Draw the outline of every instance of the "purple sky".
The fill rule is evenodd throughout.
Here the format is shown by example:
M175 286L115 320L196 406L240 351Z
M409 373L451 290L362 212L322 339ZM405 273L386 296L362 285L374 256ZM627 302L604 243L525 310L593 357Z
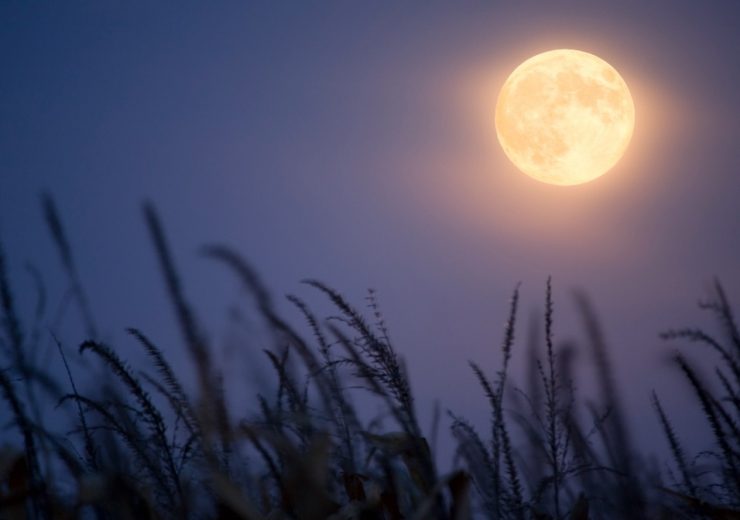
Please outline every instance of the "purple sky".
M247 354L232 351L227 311L242 296L229 274L195 254L201 244L220 241L234 246L255 264L277 295L294 291L314 303L321 300L298 282L307 276L322 279L362 306L366 288L376 288L398 350L407 361L422 412L426 418L434 399L483 425L487 405L466 363L470 358L495 371L509 296L517 281L522 281L522 318L542 307L546 277L554 276L557 338L582 339L571 290L585 288L600 311L638 437L649 440L656 423L648 402L651 388L661 392L680 432L691 432L683 381L665 365L665 351L656 334L667 327L707 323L695 306L715 275L722 279L731 297L740 302L739 241L740 147L740 70L738 63L740 4L730 1L620 2L398 3L210 3L171 4L87 2L70 5L10 2L0 4L0 232L22 302L31 304L22 264L29 259L43 270L54 303L66 287L44 227L37 195L46 189L57 198L103 335L126 352L125 327L136 325L164 344L173 357L185 357L141 216L140 203L149 198L159 207L188 287L210 336L226 358ZM637 127L626 156L610 173L591 184L566 188L541 184L517 172L505 158L492 129L497 90L510 71L528 56L553 48L575 48L599 55L618 69L634 93ZM81 340L72 312L64 329L69 344ZM589 395L588 357L583 353L581 390ZM251 377L250 369L232 363L230 377Z

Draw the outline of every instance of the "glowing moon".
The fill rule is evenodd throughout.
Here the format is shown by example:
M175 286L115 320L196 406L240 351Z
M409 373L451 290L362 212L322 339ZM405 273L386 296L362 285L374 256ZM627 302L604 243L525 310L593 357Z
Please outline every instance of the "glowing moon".
M596 55L576 50L560 49L542 53L526 60L514 70L503 85L497 101L495 123L498 138L507 156L521 171L542 182L559 185L575 185L590 181L602 175L614 166L624 153L633 134L635 115L633 100L626 83L613 67Z

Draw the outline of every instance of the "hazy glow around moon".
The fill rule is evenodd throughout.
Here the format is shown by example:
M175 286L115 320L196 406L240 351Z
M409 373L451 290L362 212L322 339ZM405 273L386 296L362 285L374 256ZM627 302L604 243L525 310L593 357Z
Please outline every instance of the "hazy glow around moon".
M615 165L624 153L633 133L635 114L634 104L628 87L617 71L605 61L594 55L577 50L561 49L541 53L525 61L514 70L503 85L496 106L496 129L499 140L507 156L521 171L542 182L559 185L572 185L584 183L599 177Z

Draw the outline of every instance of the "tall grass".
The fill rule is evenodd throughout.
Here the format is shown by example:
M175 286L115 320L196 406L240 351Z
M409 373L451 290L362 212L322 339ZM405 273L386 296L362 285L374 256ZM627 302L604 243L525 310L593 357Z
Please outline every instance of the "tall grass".
M102 341L73 253L73 245L51 197L42 198L42 208L86 335L76 352L43 326L47 296L38 270L30 269L38 292L36 310L27 324L17 309L7 258L0 243L0 306L2 313L0 389L10 427L18 433L17 442L0 453L0 518L81 518L406 519L465 519L728 518L740 518L740 334L727 295L717 281L710 300L699 305L716 319L723 336L718 338L696 327L665 331L663 338L708 347L718 356L713 378L705 378L683 353L675 355L676 371L695 395L715 445L694 456L686 451L669 413L655 392L651 401L672 457L661 477L651 473L633 444L603 335L591 304L581 294L576 300L599 384L599 398L586 400L576 392L573 346L558 340L558 313L550 279L545 285L544 310L522 342L518 284L513 291L497 355L469 363L489 407L487 433L480 434L469 419L448 410L449 426L457 447L453 469L441 472L418 416L416 401L401 352L391 339L376 294L370 291L363 311L323 281L307 280L304 285L335 308L335 315L321 319L302 298L287 296L306 329L292 327L254 270L235 250L216 244L202 249L203 256L225 266L253 299L257 315L270 333L263 354L274 375L274 386L254 396L253 412L239 417L227 403L227 386L178 269L160 219L152 204L144 205L144 218L186 354L195 367L196 384L181 379L156 339L133 327L125 348L138 347L147 362L137 369L127 363L122 349ZM57 349L61 372L38 362L39 345L44 336ZM510 372L512 357L524 355L528 366L524 388L517 386ZM379 416L368 416L367 408L354 404L371 396L383 406ZM51 428L50 414L66 417L72 426Z

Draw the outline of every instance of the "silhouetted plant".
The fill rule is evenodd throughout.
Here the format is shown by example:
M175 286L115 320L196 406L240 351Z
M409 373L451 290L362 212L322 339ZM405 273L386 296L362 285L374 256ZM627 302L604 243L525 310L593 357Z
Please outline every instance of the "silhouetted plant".
M42 198L43 212L88 337L78 347L83 358L70 356L51 329L48 340L56 346L67 381L59 384L54 370L37 362L46 297L39 271L29 268L37 295L32 325L25 326L13 298L4 251L0 247L0 308L2 315L0 390L24 449L0 451L0 516L39 518L124 518L365 519L466 520L473 517L506 519L671 518L738 518L740 514L740 335L727 295L717 282L712 300L699 305L716 318L723 336L720 340L696 327L669 331L663 337L708 346L720 356L710 381L680 353L674 360L696 398L717 446L692 458L686 452L663 404L653 392L652 402L678 474L669 486L647 472L629 437L628 424L596 313L582 294L575 298L599 383L599 400L582 402L576 390L574 365L575 345L555 342L555 302L550 278L545 287L544 311L527 343L527 391L514 386L509 366L518 340L519 285L514 289L501 343L500 361L492 371L488 362L469 362L489 404L490 433L481 436L467 419L449 411L451 431L457 445L456 467L440 474L419 418L402 356L393 343L374 290L367 295L368 317L328 284L311 279L304 283L327 298L337 314L321 320L304 300L292 294L287 298L309 329L306 337L283 317L254 269L235 251L220 244L204 248L203 255L229 268L250 297L270 337L261 347L274 373L275 387L254 396L254 410L241 417L227 406L226 384L184 286L159 217L151 204L144 205L144 216L184 344L198 376L194 388L187 386L164 355L167 351L135 327L127 330L147 360L143 372L132 368L118 349L100 340L69 240L51 196ZM72 431L47 429L43 420L50 395L60 411L68 413ZM384 411L373 418L354 406L359 385L382 402ZM101 365L79 372L73 364L93 354ZM698 460L712 467L700 471Z

